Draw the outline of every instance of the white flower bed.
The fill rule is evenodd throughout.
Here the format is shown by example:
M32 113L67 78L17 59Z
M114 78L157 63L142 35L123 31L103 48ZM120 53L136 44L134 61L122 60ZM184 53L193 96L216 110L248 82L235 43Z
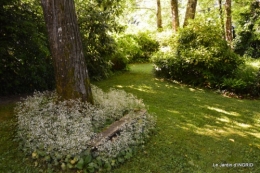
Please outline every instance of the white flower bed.
M23 101L18 103L15 109L18 119L18 137L22 140L23 148L27 153L32 153L32 157L36 159L41 158L56 165L61 165L62 169L71 168L85 169L92 170L105 165L113 166L112 160L118 157L121 152L130 151L130 147L144 142L144 138L148 135L150 129L154 128L155 122L154 118L147 113L141 116L137 116L133 110L140 109L145 109L144 103L139 99L132 95L120 90L111 89L108 93L103 92L102 90L92 85L92 90L94 98L95 104L93 105L76 100L59 101L55 92L35 92L34 95L27 98ZM121 130L120 135L114 140L105 140L102 145L98 146L98 150L92 153L87 151L91 151L90 143L95 137L98 131L101 131L104 126L108 125L107 122L112 122L121 118L126 112L131 115L130 121ZM98 158L101 164L97 164L94 158ZM81 153L87 153L85 155Z

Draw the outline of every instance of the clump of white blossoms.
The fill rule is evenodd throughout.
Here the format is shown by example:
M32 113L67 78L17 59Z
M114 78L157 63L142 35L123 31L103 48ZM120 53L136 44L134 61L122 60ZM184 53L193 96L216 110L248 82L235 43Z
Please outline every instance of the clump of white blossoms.
M120 151L125 150L130 146L142 143L144 138L155 125L155 118L147 113L139 116L133 110L145 109L144 103L131 94L125 92L125 91L113 89L106 93L92 84L92 91L95 103L94 105L78 100L73 100L59 101L57 94L54 92L35 92L33 96L30 96L17 104L15 110L18 120L18 131L17 129L18 138L21 139L23 148L27 153L32 153L36 152L40 153L44 156L49 156L52 158L60 159L69 155L78 155L83 152L91 149L90 143L95 137L107 124L109 122L111 123L123 117L127 113L131 116L130 120L121 130L120 135L113 141L108 139L98 146L98 151L95 151L95 155L97 155L104 160L108 160L110 158L114 158L118 155ZM63 164L62 159L60 162Z

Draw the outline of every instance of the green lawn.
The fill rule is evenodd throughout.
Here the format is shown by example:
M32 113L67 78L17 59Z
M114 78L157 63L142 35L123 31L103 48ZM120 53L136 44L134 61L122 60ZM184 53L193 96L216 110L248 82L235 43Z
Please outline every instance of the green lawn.
M18 149L18 143L14 141L14 137L15 133L16 123L13 111L13 106L14 108L15 104L3 104L5 105L0 105L0 172L3 173L30 173L39 172L39 170L36 170L32 163L30 163L22 151Z
M198 89L155 78L152 74L152 64L137 64L130 66L131 71L113 76L106 80L93 83L106 91L111 87L121 89L131 93L142 99L149 108L149 112L155 113L157 117L157 122L156 133L152 136L147 144L133 158L111 172L118 173L159 173L200 172L204 173L217 172L229 173L246 172L260 172L260 100L241 100L232 98L228 98L208 90ZM39 172L39 169L33 169L30 163L26 160L21 152L17 150L17 144L12 141L15 124L12 109L13 105L5 105L0 107L0 172ZM224 164L247 163L253 163L252 167L219 167Z
M125 90L143 99L145 104L149 107L149 112L154 112L157 116L157 134L153 136L143 150L135 157L130 161L123 165L113 171L117 173L124 172L141 172L165 173L180 172L201 172L205 173L214 172L260 172L260 100L242 100L224 97L214 92L180 85L154 78L151 72L152 68L152 64L137 64L131 66L131 71L121 75L112 77L104 81L94 83L101 88L107 90L111 87ZM222 163L252 163L255 165L251 168L227 168L213 167L213 164L220 164Z

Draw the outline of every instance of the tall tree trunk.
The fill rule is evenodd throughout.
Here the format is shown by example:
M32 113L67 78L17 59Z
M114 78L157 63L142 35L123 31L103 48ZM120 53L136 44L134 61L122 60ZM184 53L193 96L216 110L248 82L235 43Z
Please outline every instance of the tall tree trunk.
M222 4L222 0L218 0L219 6L219 11L220 21L222 29L222 33L224 40L225 38L225 31L224 18Z
M162 27L162 19L161 8L161 4L160 0L157 0L157 29L161 29Z
M188 20L196 18L195 17L196 8L197 4L197 0L188 0L187 7L186 6L186 11L183 27L184 27L188 25Z
M225 32L226 34L226 39L229 44L231 44L232 40L232 25L231 10L231 0L226 0L225 8L226 10L226 30L225 28L226 32Z
M41 0L45 20L48 32L48 37L49 39L51 52L54 64L56 84L56 89L59 96L64 100L80 98L84 101L87 101L93 104L93 100L88 73L86 66L85 58L83 54L83 50L82 43L80 36L75 9L74 0Z
M179 27L179 22L178 7L178 0L171 0L171 5L172 21L172 28L174 32L178 32L177 31Z

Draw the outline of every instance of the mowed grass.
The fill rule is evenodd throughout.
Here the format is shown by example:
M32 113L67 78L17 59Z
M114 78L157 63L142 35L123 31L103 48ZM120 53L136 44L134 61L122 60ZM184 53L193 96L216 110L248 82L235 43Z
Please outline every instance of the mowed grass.
M112 171L116 173L138 173L149 172L156 173L201 172L205 173L216 172L220 172L224 173L231 172L260 172L260 100L241 100L233 98L228 98L214 92L181 85L155 78L152 73L152 64L136 64L131 66L131 70L125 73L94 84L105 90L112 88L122 89L135 95L139 98L142 98L145 104L149 107L149 111L155 113L157 117L157 131L145 146L138 154L125 164ZM252 163L254 167L234 167L234 163ZM221 164L229 164L229 167L220 167Z
M15 141L14 141L16 125L17 124L16 119L14 115L13 109L15 105L14 103L10 103L12 104L8 104L0 105L0 172L3 173L30 173L39 172L39 169L35 169L33 163L29 161L27 156L18 148L19 144Z
M138 151L138 154L122 165L114 169L110 172L117 173L180 173L182 172L187 173L194 172L209 173L213 172L220 173L254 172L256 173L260 172L260 100L241 100L233 98L228 98L211 91L186 86L155 78L152 73L152 64L136 64L129 67L131 71L113 76L103 81L92 83L106 91L110 88L122 89L133 94L142 99L149 109L149 112L154 113L157 117L157 124L156 129L146 145ZM18 145L13 139L16 124L13 110L14 104L0 106L0 172L38 172L42 170L35 168L32 161L26 159L25 155L17 149ZM234 167L234 163L253 163L248 167ZM221 164L232 164L232 167L221 167Z

